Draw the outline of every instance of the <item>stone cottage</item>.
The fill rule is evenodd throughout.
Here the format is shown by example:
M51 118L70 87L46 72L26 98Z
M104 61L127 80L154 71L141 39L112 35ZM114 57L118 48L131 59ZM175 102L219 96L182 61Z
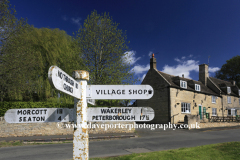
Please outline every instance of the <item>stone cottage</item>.
M199 65L199 82L191 79L185 78L183 74L182 77L167 74L157 70L156 63L156 59L153 54L150 60L150 68L145 77L142 84L148 84L152 86L154 90L154 94L152 98L147 100L137 100L135 104L139 107L144 106L148 106L154 109L155 113L155 118L149 123L179 123L184 122L185 115L198 115L200 119L207 118L214 116L234 116L240 114L239 110L240 106L240 90L236 85L234 81L230 82L225 81L214 78L209 76L208 71L208 65L204 64Z

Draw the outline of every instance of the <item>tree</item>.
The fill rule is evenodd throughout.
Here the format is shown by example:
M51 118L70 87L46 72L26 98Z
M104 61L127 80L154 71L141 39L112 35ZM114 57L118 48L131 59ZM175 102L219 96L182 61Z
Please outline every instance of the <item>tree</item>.
M236 81L237 86L240 87L240 69L239 71L240 67L240 56L238 55L234 57L229 60L226 61L226 64L223 65L219 71L217 71L215 77L219 79L230 81L232 80Z
M5 45L4 52L4 56L2 56L3 64L2 63L0 74L4 75L3 82L8 90L6 91L8 100L25 100L42 101L48 99L52 97L57 97L57 91L50 86L48 79L48 70L51 65L57 65L67 73L71 75L72 71L78 69L85 69L84 65L80 56L78 48L73 40L71 36L67 35L65 31L57 29L41 28L41 29L30 27L19 34L15 36Z
M115 23L109 15L105 13L101 15L97 14L97 11L93 11L90 16L88 16L84 23L80 28L76 34L76 41L80 47L80 51L83 55L84 62L88 69L90 76L90 84L110 84L135 83L136 81L133 76L134 72L130 72L132 66L122 57L128 57L124 55L128 53L128 48L126 40L126 33L121 32L123 31L117 28L119 24Z
M6 92L10 90L9 89L6 83L7 82L6 77L7 72L3 73L4 68L7 68L4 63L5 63L5 57L7 57L11 58L11 55L7 55L7 53L3 51L6 50L6 44L10 42L14 36L18 35L20 33L25 29L28 27L26 20L25 21L22 17L20 20L16 19L15 14L16 16L16 12L14 8L11 8L11 5L9 5L9 1L7 0L0 0L0 100L3 101L3 97L8 93ZM12 82L8 81L10 85L10 83Z
M10 39L12 35L13 36L17 34L22 31L22 30L26 28L27 24L27 21L22 18L19 20L15 17L16 13L16 11L13 7L12 9L10 4L9 6L9 1L7 0L0 0L0 54L1 52L2 47L3 49L3 45L8 41L6 40Z

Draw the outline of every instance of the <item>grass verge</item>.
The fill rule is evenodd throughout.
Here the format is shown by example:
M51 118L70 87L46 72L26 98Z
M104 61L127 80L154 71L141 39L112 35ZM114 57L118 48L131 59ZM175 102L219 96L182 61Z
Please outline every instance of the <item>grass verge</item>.
M239 160L240 158L240 142L230 142L226 143L223 143L208 145L201 146L188 148L183 148L171 150L154 152L146 153L134 154L116 157L102 158L92 158L89 160L224 160L228 159L235 160Z

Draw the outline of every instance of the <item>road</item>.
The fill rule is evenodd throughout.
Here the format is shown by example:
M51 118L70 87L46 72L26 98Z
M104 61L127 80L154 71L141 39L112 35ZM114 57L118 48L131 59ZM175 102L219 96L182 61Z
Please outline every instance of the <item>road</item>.
M185 130L166 130L168 131L158 130L153 131L147 130L141 130L137 129L140 136L139 138L132 138L116 140L94 141L90 141L89 146L90 146L89 151L90 158L97 157L102 157L123 155L128 154L142 152L147 152L164 150L173 149L184 147L191 147L210 144L235 141L240 141L240 129L234 129L213 131ZM0 160L27 160L25 159L38 160L46 159L55 160L68 160L72 159L72 143L68 143L66 144L52 144L44 145L24 146L12 147L0 148Z

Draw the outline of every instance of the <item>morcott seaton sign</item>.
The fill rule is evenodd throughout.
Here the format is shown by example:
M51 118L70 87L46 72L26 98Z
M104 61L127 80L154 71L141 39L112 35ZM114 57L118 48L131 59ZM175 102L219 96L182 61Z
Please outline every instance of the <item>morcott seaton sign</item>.
M95 99L149 99L153 96L154 92L153 88L149 85L87 85L87 81L89 80L89 74L87 71L79 70L73 72L73 78L56 66L50 66L48 73L48 77L50 84L58 90L74 97L74 109L62 108L41 108L11 109L6 112L4 117L7 123L30 123L53 122L70 122L74 121L77 127L80 123L81 128L75 127L73 134L73 159L89 159L89 145L88 136L87 121L151 121L154 117L154 110L149 107L115 107L87 108L87 102L88 102L94 105L95 103Z
M51 122L69 122L73 121L73 109L63 108L23 108L21 109L13 109L7 110L7 111L4 116L5 121L8 123L32 123Z

